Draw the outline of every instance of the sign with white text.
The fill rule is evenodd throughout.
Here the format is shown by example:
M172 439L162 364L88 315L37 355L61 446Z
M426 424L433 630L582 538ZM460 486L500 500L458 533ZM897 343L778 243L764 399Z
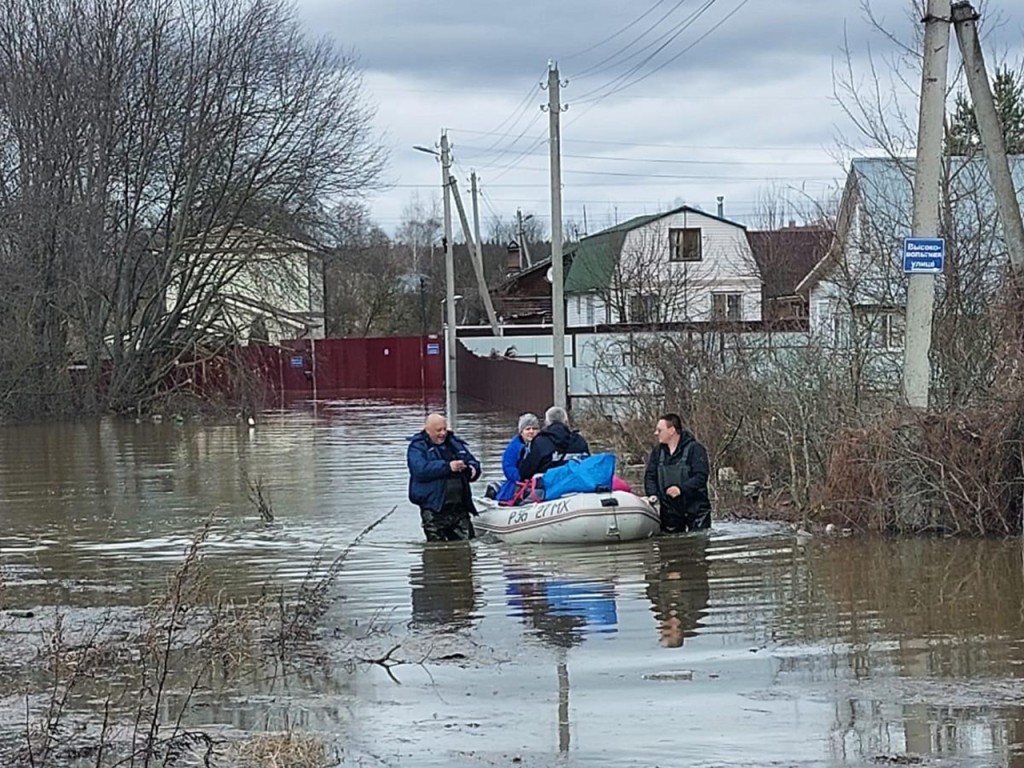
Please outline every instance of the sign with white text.
M903 257L904 272L910 274L941 274L944 268L945 242L943 238L904 238Z

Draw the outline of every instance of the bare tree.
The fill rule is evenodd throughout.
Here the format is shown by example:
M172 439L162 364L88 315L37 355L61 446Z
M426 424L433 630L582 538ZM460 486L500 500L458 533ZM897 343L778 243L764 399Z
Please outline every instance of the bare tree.
M414 194L403 209L401 222L396 233L396 240L410 251L410 264L413 272L427 272L434 264L434 246L439 244L442 236L442 222L439 199L433 197L427 202L423 201L418 194Z
M836 97L862 136L883 157L852 167L847 192L850 219L838 228L842 237L831 279L839 288L833 329L827 331L851 351L850 364L861 385L897 389L902 350L902 308L905 302L906 280L899 263L902 240L910 231L916 117L904 105L915 103L922 65L918 4L910 4L906 39L879 21L865 3L868 21L894 52L884 61L866 56L866 77L857 71L857 53L847 49L845 65L835 76ZM988 396L1012 360L1000 342L1007 313L1008 287L1005 281L1006 250L997 223L990 186L984 164L972 154L947 156L941 180L940 235L947 240L947 271L938 279L932 350L937 405L955 407L974 403ZM972 149L969 107L961 99L947 128L947 148L956 151ZM1018 89L1005 66L1001 75L1004 115L1016 119ZM950 94L963 87L957 77L949 85Z
M64 391L68 359L81 357L88 367L90 407L130 408L159 392L178 363L199 348L213 350L223 343L224 290L244 277L252 255L265 250L267 237L305 239L323 218L323 201L360 192L377 181L385 159L370 128L373 112L364 101L357 62L328 43L307 41L290 6L277 0L0 0L0 122L5 140L0 162L0 214L5 222L0 249L9 259L28 266L28 301L38 353L36 372L42 391Z
M523 233L520 237L518 216L511 216L507 218L494 215L488 223L487 241L491 243L505 245L512 241L518 242L523 239L532 252L548 239L548 229L538 216L524 211L522 221Z

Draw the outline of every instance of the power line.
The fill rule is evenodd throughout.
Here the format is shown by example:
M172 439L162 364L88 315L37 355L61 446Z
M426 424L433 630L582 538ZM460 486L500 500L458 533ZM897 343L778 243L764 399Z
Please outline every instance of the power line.
M607 69L604 65L609 64L615 59L628 50L653 30L657 28L670 16L684 4L687 0L679 0L668 11L656 20L642 32L616 51L593 65L584 69L574 76L578 78L583 78L598 73ZM626 61L646 49L642 48L622 61Z
M579 175L648 179L704 180L710 180L726 182L731 181L761 181L781 180L802 181L816 181L825 180L832 177L810 177L802 175L764 177L766 176L733 176L686 174L665 174L619 171L609 171L578 169L563 169L563 173ZM548 173L548 169L533 167L519 167L520 171Z
M492 150L501 143L501 139L510 135L515 128L527 113L531 100L541 88L539 78L523 99L519 102L510 115L504 119L492 133L499 138L491 146ZM513 147L532 126L536 122L536 118L527 125L513 141L509 147ZM500 132L508 125L508 131L504 133Z
M712 34L743 8L750 0L740 0L736 7L728 13L695 40L680 51L661 63L645 74L630 81L622 84L596 98L596 102L627 89L652 76L678 59ZM587 93L576 103L585 103ZM716 0L710 0L705 10Z
M563 145L572 143L651 148L705 150L747 150L770 151L813 151L806 146L780 145L708 145L664 143L644 143L629 141L623 141L596 139L584 139L567 137L562 140ZM492 135L492 133L462 128L452 128L462 133L477 135ZM539 141L547 141L547 136L535 137Z
M648 50L653 46L654 50L638 63L633 65L628 69L603 85L585 93L574 101L577 103L585 103L589 97L602 98L610 94L597 95L602 91L624 81L639 71L673 42L709 10L718 0L707 0L703 5L680 22L655 39L652 44L643 50ZM634 57L632 55L623 60L623 63ZM654 47L654 43L661 43Z
M646 11L629 23L607 37L581 50L568 55L569 56L562 57L562 61L566 61L571 60L589 52L614 39L634 26L655 10L659 6L666 0L656 0L656 2Z
M812 167L823 166L834 166L835 162L831 160L813 161L797 161L781 160L765 161L755 160L751 161L735 160L700 160L665 158L637 157L614 157L602 155L563 153L562 158L584 159L613 162L648 163L690 165L696 165L755 166L808 166ZM461 150L480 155L488 150L462 145ZM540 157L543 153L531 153L530 157Z
M499 165L500 158L512 152L514 147L539 120L543 117L543 113L539 109L533 119L523 129L510 144L500 150L494 161L483 167L483 169L491 169L496 167L500 170L508 170L515 166L521 159L529 154L539 143L547 140L546 137L532 140L524 150L515 155L510 163Z

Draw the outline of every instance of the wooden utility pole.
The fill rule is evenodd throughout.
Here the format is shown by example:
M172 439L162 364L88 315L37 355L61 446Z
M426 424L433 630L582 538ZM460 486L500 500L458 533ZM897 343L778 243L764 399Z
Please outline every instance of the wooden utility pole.
M500 335L500 326L489 293L480 252L474 243L474 239L458 189L456 178L452 176L449 182L457 207L465 239L468 247L476 278L479 292L494 336Z
M916 161L914 172L912 234L916 238L936 238L939 231L940 186L943 154L943 135L949 42L950 0L928 0L925 19L924 52ZM904 394L909 405L918 408L927 408L931 374L929 358L935 290L935 274L910 274L909 279L906 318L905 353L903 371Z
M549 117L552 253L552 303L553 387L553 404L564 409L567 405L566 371L564 350L565 342L565 319L563 246L560 153L560 116L561 112L559 71L556 64L549 67L548 80L549 101L547 107Z

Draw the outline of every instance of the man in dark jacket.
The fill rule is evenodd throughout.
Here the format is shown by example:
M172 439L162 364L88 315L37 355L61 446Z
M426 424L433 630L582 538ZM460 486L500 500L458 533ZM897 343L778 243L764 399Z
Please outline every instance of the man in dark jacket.
M411 438L407 453L407 461L410 473L409 500L420 508L422 525L427 541L448 541L467 540L475 536L470 516L475 513L469 484L480 476L481 467L464 442L449 430L446 419L441 414L431 414L426 421L423 430Z
M659 499L662 531L668 533L707 529L711 522L711 507L708 492L709 463L706 448L688 431L683 429L680 417L670 412L658 420L655 432L658 442L647 463L645 474L645 493Z
M576 431L570 429L568 425L568 415L562 407L553 406L545 412L545 427L536 435L519 461L518 466L520 478L524 480L543 473L550 468L563 465L571 457L588 455L590 451L586 440Z

